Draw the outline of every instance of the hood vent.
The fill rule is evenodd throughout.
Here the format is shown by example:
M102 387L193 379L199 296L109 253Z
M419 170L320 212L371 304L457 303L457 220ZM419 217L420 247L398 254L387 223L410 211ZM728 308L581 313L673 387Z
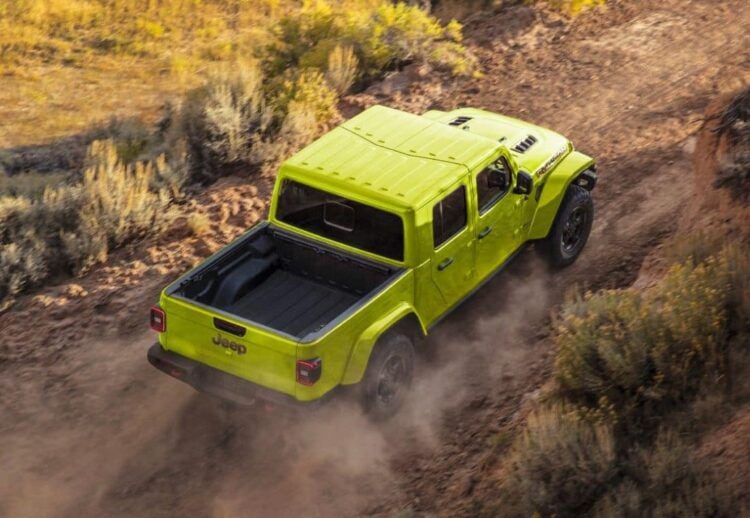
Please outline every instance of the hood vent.
M449 125L454 126L460 126L464 124L472 119L472 117L464 116L459 116L450 122Z
M518 153L524 153L535 144L539 140L534 136L529 134L528 136L516 144L512 149L514 151Z

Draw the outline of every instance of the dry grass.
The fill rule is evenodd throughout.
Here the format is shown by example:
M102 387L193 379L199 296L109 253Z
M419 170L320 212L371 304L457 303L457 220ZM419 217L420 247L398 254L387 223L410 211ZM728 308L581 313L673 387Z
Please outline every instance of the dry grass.
M473 59L459 43L460 29L454 22L443 26L420 8L378 0L347 0L299 2L295 0L166 0L145 3L135 0L10 0L0 5L0 116L7 122L0 131L0 148L31 144L83 129L114 114L143 117L152 122L156 109L169 97L198 85L215 65L251 59L260 62L268 80L289 68L311 68L329 76L333 88L340 94L361 80L369 80L404 62L419 58L460 72L473 68Z

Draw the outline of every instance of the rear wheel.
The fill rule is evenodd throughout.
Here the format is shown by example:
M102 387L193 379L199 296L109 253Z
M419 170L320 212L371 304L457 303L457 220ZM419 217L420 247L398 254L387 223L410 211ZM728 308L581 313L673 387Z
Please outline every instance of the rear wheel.
M588 239L592 226L594 214L593 200L590 192L577 185L571 185L566 193L558 214L549 235L542 243L542 248L550 264L555 267L564 267L573 263L581 253Z
M413 377L415 358L414 346L410 338L402 334L391 334L384 337L382 341L378 343L372 353L361 387L361 403L364 411L376 420L386 419L394 415L401 407L408 393Z

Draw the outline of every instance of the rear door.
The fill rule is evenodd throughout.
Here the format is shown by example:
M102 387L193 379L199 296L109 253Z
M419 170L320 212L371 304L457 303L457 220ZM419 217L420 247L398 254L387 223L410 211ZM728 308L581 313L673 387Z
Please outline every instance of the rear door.
M521 244L522 196L512 194L512 177L511 167L505 157L501 158L473 175L473 183L476 199L474 206L477 213L476 235L477 237L476 266L478 278L482 279L491 274L511 256Z
M436 202L432 209L433 255L431 260L432 276L442 295L447 309L453 306L473 288L475 275L475 244L473 227L469 214L469 190L465 181L441 199Z

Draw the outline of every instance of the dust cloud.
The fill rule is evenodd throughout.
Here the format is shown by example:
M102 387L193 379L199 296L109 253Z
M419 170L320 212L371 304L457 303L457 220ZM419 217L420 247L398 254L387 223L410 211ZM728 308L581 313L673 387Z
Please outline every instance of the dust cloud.
M547 277L531 257L514 273L490 284L443 324L423 346L432 348L420 363L412 393L402 413L388 423L374 423L361 413L355 401L346 398L311 413L231 406L194 390L153 370L144 359L151 336L140 336L131 342L91 343L62 354L53 366L21 366L2 387L23 386L24 391L8 392L3 399L3 413L14 417L0 424L3 443L0 452L0 513L6 516L169 516L188 513L193 516L349 516L377 509L383 496L397 493L400 481L395 465L415 449L426 452L438 445L444 429L442 418L446 410L459 408L476 395L501 390L529 359L524 346L530 326L543 321L547 305Z

